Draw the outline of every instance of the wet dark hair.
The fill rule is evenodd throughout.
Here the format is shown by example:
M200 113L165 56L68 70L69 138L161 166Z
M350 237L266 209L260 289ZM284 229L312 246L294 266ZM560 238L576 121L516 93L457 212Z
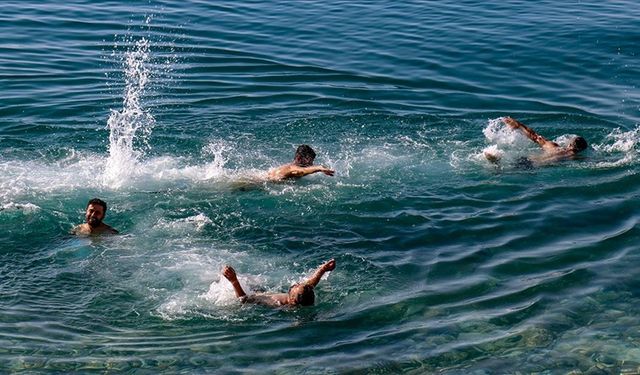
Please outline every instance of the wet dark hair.
M303 284L303 288L302 292L297 294L295 300L296 305L306 306L310 306L314 305L315 299L315 295L313 286L307 284ZM289 291L290 293L291 289L301 284L295 284L290 287Z
M103 207L105 214L107 210L107 206L106 202L98 198L93 198L95 199L91 199L87 204L86 208L87 208L91 205L99 205Z
M297 147L294 159L295 164L302 167L311 165L316 156L316 154L312 148L308 145L304 144Z
M570 144L573 149L577 152L578 152L582 151L586 149L588 145L586 141L583 137L578 136L573 139Z

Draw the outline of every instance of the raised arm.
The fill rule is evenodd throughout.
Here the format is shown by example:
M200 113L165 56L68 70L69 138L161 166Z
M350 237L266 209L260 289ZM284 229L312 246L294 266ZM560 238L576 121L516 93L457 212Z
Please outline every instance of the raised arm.
M542 136L537 133L533 130L520 122L510 117L505 117L501 119L504 123L513 129L519 129L531 140L539 145L544 149L549 150L554 150L560 147L559 145L554 142L548 140Z
M322 277L326 272L331 271L335 269L336 263L334 259L331 259L323 264L314 272L313 276L306 281L306 284L315 287L319 282Z
M228 279L231 283L234 289L235 293L238 298L241 298L246 297L246 294L242 288L237 278L237 276L235 270L231 267L227 265L227 266L224 267L222 272L224 277Z

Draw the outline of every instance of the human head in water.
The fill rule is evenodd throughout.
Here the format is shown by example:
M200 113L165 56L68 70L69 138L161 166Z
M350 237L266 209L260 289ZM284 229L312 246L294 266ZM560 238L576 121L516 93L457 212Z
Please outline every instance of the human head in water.
M313 165L313 162L316 156L316 154L312 148L308 145L304 144L297 147L295 155L294 160L294 165L301 167L307 167Z
M100 226L105 216L107 210L107 206L106 202L98 198L94 198L89 201L86 208L85 216L86 222L90 227L95 228Z
M573 138L567 147L571 150L576 153L580 152L586 149L588 145L586 141L583 137L579 136Z
M305 283L303 284L295 284L291 286L288 292L288 299L289 305L311 306L315 303L315 298L314 287L311 285Z

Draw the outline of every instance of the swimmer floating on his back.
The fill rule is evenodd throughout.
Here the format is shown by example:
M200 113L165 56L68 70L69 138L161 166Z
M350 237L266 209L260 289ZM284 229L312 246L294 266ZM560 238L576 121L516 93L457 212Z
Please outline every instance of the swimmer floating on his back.
M263 293L247 295L242 288L237 278L235 270L229 266L224 267L222 273L231 283L235 291L236 297L240 298L242 303L251 303L265 305L274 307L285 306L310 306L314 304L315 300L314 287L318 284L324 273L335 269L336 263L333 258L323 264L314 272L313 276L303 283L298 283L291 286L288 293L269 294Z
M332 170L323 166L317 166L313 165L316 155L313 149L307 145L300 145L297 149L292 163L286 164L276 168L272 169L268 172L268 179L272 181L279 181L287 179L298 178L311 174L321 172L329 176L333 176L335 172Z
M106 224L102 222L105 216L107 209L106 202L98 198L94 198L89 201L86 208L85 217L86 223L78 225L72 229L71 234L78 235L118 234L118 231Z
M539 145L543 150L543 154L518 159L517 165L528 168L550 164L557 162L576 158L579 153L587 148L587 141L582 137L578 136L573 138L570 142L568 146L563 147L552 141L548 140L520 122L510 117L504 117L501 121L512 129L519 130L530 139ZM484 155L491 163L497 163L500 159L500 157L485 150Z

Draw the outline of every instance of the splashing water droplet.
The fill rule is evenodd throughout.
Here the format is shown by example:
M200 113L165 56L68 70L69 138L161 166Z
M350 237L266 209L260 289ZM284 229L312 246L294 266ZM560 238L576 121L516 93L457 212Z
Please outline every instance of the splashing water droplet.
M131 49L126 52L124 64L126 85L124 94L123 107L120 111L112 110L106 125L110 131L109 140L109 157L107 161L103 177L103 184L115 188L120 188L133 177L138 165L138 161L143 152L135 147L137 142L148 147L147 140L155 123L154 117L143 108L142 101L146 87L149 82L150 72L148 65L150 54L150 42L143 37Z
M500 145L520 145L526 142L523 136L519 132L515 131L504 125L501 118L494 119L489 119L487 127L482 131L488 142L493 143Z

